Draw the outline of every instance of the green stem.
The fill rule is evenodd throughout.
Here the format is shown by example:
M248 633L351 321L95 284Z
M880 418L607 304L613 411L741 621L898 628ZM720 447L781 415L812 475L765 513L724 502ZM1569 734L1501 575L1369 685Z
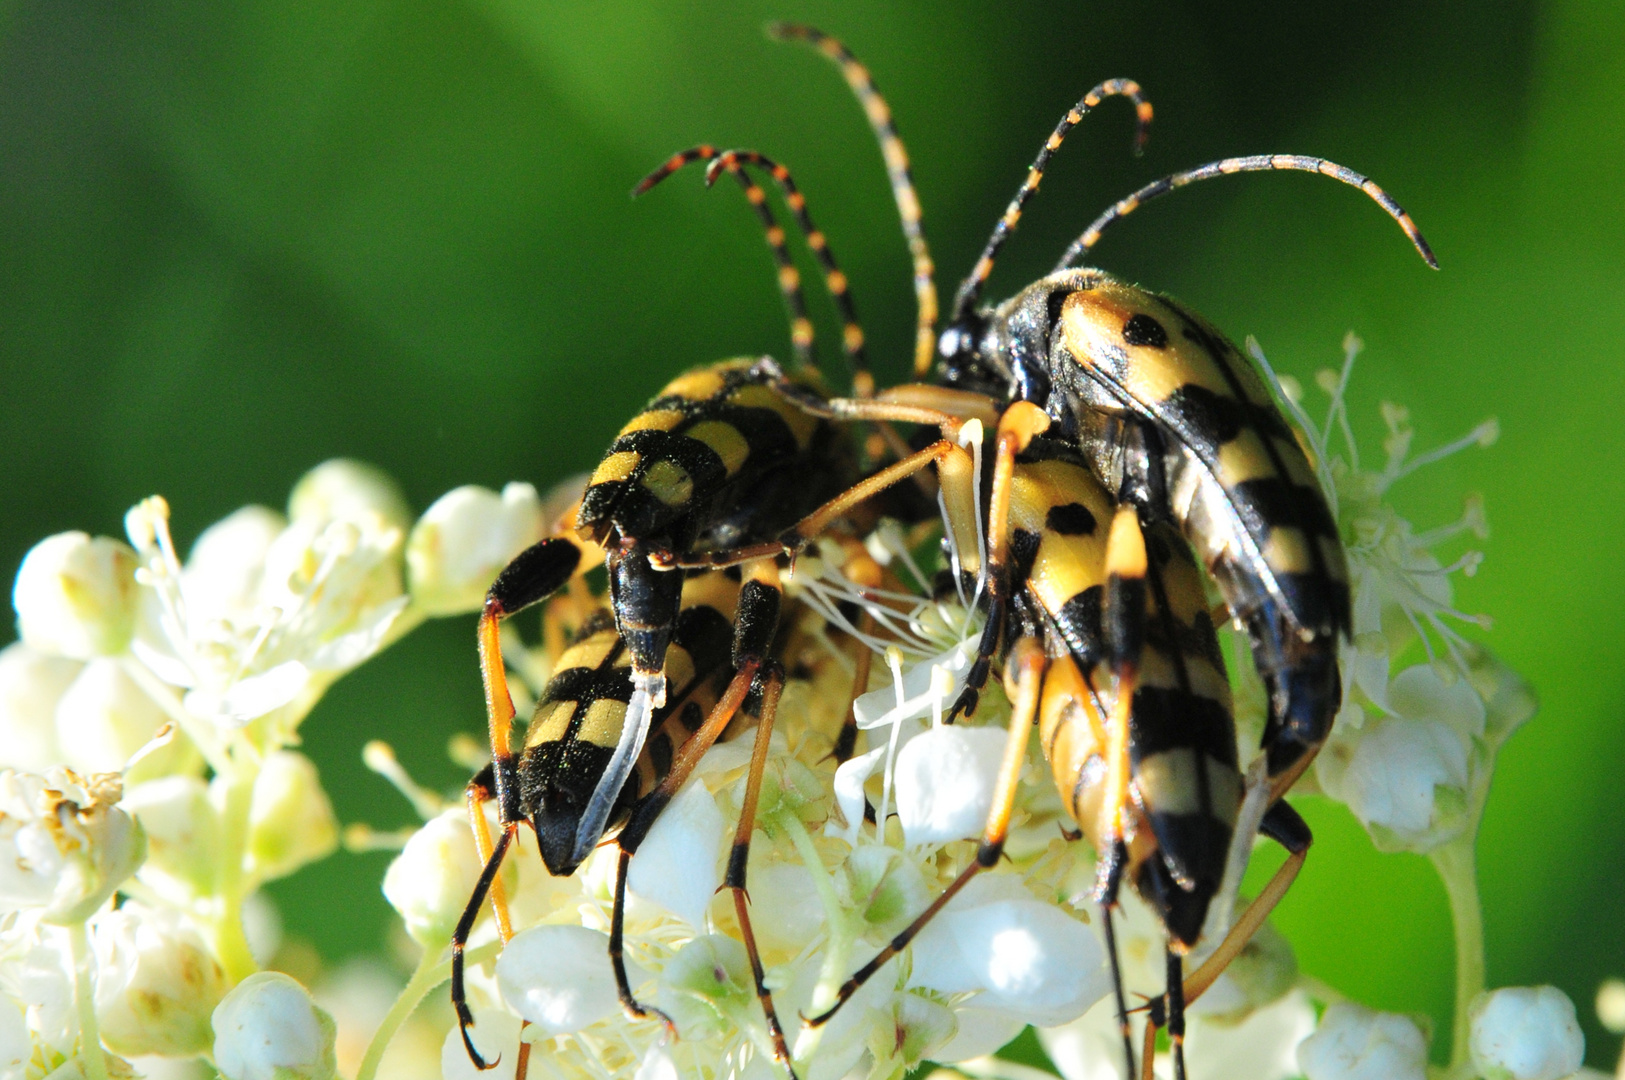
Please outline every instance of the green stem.
M107 1066L100 1040L95 1012L93 968L85 923L81 921L67 926L74 969L75 997L80 1028L81 1055L87 1080L108 1080Z
M356 1080L373 1080L387 1047L400 1027L417 1007L428 992L446 978L439 963L440 950L425 950L411 978L399 995L370 1042L356 1075Z
M220 853L215 882L215 895L220 905L212 927L216 954L229 978L235 983L258 970L243 927L242 908L246 895L244 868L250 832L250 814L253 790L260 768L260 757L243 738L234 743L230 772L225 774L226 790L220 817Z
M848 918L842 907L816 846L803 824L793 811L776 816L776 822L788 833L800 858L811 874L828 922L828 943L821 971L810 1000L810 1013L816 1015L834 1003L848 962L852 939ZM792 1050L795 1061L806 1062L815 1054L825 1027L804 1027Z
M1454 930L1456 963L1455 1009L1450 1067L1453 1072L1467 1065L1470 1054L1470 1031L1469 1010L1473 1001L1485 988L1486 982L1482 912L1476 875L1475 848L1476 829L1470 829L1432 853L1430 857L1444 884L1449 902Z

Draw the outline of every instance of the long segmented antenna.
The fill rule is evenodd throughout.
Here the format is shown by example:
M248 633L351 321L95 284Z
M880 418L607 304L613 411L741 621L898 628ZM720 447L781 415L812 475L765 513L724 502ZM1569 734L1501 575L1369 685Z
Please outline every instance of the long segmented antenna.
M1385 210L1400 226L1428 266L1438 270L1438 263L1429 245L1412 219L1391 196L1372 180L1328 159L1297 155L1253 155L1222 159L1154 181L1118 202L1099 216L1067 250L1056 267L1056 272L1070 268L1099 240L1105 228L1129 214L1146 202L1192 183L1232 174L1263 171L1295 171L1317 173L1360 189Z
M837 39L812 26L784 22L770 24L766 33L777 41L801 41L812 45L835 63L861 105L878 141L913 263L914 286L917 300L917 332L914 368L917 378L927 375L933 362L939 304L933 264L921 225L921 205L913 182L907 151L894 126L890 108L875 86L868 69Z
M1041 149L1029 170L1028 176L999 221L973 270L957 291L951 321L958 324L973 309L991 272L998 253L1019 221L1025 204L1040 184L1045 167L1068 133L1090 111L1108 96L1128 97L1136 105L1136 123L1133 149L1136 154L1142 153L1153 114L1152 104L1144 98L1138 83L1128 79L1112 79L1101 83L1089 91L1062 119Z
M821 269L825 282L843 322L842 346L853 373L855 394L861 397L871 396L874 388L866 357L864 335L849 291L846 276L839 268L823 234L813 223L804 198L786 167L756 151L743 149L720 151L706 144L678 153L642 181L632 194L640 195L685 166L696 161L709 161L705 183L712 184L719 172L725 171L735 177L766 227L768 242L778 263L780 286L788 305L793 292L792 341L803 335L810 356L813 329L806 315L800 289L800 279L784 243L784 233L773 218L762 189L751 179L743 166L749 165L765 169L780 189Z
M747 199L756 212L764 228L766 240L775 262L779 287L789 315L792 345L798 364L803 367L814 368L814 329L807 312L798 272L786 245L784 231L773 214L760 187L741 171L735 171L734 176L740 183ZM635 199L687 165L697 161L713 161L722 153L711 145L698 145L674 155L643 179L631 193Z

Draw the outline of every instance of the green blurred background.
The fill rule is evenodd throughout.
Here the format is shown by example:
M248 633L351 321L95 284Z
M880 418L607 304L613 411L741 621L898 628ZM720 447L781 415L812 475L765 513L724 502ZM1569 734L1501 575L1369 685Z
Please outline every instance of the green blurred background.
M1129 157L1127 109L1110 103L1069 141L993 280L999 296L1040 274L1101 206L1154 176L1225 154L1281 150L1330 156L1378 178L1417 216L1444 268L1430 273L1376 208L1347 188L1300 175L1227 179L1155 205L1114 231L1097 251L1103 267L1181 296L1237 336L1257 334L1278 367L1304 378L1338 361L1341 335L1353 327L1369 342L1352 390L1356 423L1375 453L1380 399L1411 405L1423 448L1499 415L1502 441L1427 470L1397 493L1419 527L1454 519L1465 490L1483 491L1494 532L1482 573L1458 588L1460 606L1496 617L1486 640L1536 684L1544 709L1504 751L1481 843L1491 984L1558 983L1576 1000L1596 1064L1611 1067L1619 1046L1596 1026L1590 1002L1601 978L1625 974L1625 626L1625 442L1618 433L1625 370L1625 7L1613 2L1147 4L553 3L542 0L261 0L232 4L110 0L9 0L0 9L0 570L8 578L32 541L68 527L117 534L124 509L155 490L170 498L181 543L244 501L279 505L303 470L334 454L371 460L397 476L418 509L459 483L549 482L592 466L616 428L673 372L728 355L788 350L769 260L737 190L704 191L695 173L630 203L633 181L675 149L699 141L759 147L791 165L852 280L883 382L903 377L913 329L908 267L878 155L842 81L816 53L763 39L767 19L806 19L843 36L875 72L910 147L946 292L968 266L1044 135L1084 88L1109 75L1137 77L1159 113L1146 157ZM1452 966L1445 896L1421 858L1377 855L1344 810L1308 805L1320 844L1279 917L1307 970L1373 1006L1431 1013L1447 1033ZM462 779L443 754L448 733L482 726L469 619L425 628L334 689L304 729L343 820L399 826L408 809L358 762L366 738L389 738L416 776L451 789ZM276 887L289 928L333 958L379 948L388 913L377 891L385 857L340 855Z

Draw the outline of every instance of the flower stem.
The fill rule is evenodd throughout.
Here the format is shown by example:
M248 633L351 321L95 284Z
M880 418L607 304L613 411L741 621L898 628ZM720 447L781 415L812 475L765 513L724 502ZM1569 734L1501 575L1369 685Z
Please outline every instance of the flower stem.
M214 920L213 933L216 954L229 978L235 983L258 970L243 927L242 908L245 897L243 868L248 846L253 788L259 772L260 756L240 737L233 746L231 771L227 773L225 798L220 817L221 853L216 875L215 894L220 907Z
M1467 1064L1470 1052L1470 1033L1469 1010L1473 1001L1486 987L1482 912L1476 875L1475 848L1476 829L1472 829L1432 852L1430 857L1445 887L1452 915L1456 960L1455 1008L1450 1067L1454 1072Z
M790 837L799 857L812 875L828 924L828 943L821 971L810 1000L811 1014L816 1015L834 1004L840 983L845 973L853 938L847 917L813 840L794 812L779 815L778 823ZM816 1052L825 1027L804 1027L791 1052L795 1060L805 1062Z
M368 1046L356 1075L356 1080L373 1080L388 1045L398 1030L430 990L446 977L439 962L440 950L425 949L416 968L377 1030Z
M75 997L80 1029L81 1055L87 1080L108 1080L108 1071L99 1035L95 1012L93 963L90 957L88 938L85 923L81 921L67 926L74 969Z

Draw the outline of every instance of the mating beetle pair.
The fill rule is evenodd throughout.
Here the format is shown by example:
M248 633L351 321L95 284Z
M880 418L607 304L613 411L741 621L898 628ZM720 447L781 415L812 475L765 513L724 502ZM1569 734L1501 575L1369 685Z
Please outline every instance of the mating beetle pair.
M806 27L778 27L779 36L809 40L841 65L878 134L914 261L919 313L915 374L933 379L873 394L845 281L786 170L757 153L696 148L673 157L640 191L696 159L736 177L764 221L792 318L792 340L805 368L812 336L782 233L748 169L763 169L781 187L842 311L856 394L831 399L812 381L768 363L731 362L683 375L624 429L587 487L570 536L550 538L519 557L494 584L479 626L495 761L471 789L477 833L485 829L478 798L495 796L504 830L458 932L455 988L462 1022L460 948L518 824L532 822L552 870L567 872L621 820L623 865L660 806L749 695L762 701L751 791L756 790L781 676L770 653L780 611L779 561L891 483L935 463L954 537L986 550L986 631L956 713L974 711L983 682L1000 666L1015 708L1000 790L976 859L947 892L847 983L836 1006L917 932L973 874L1000 858L1027 727L1036 722L1069 811L1097 849L1108 943L1116 892L1125 874L1158 911L1168 935L1168 991L1153 1005L1145 1061L1156 1025L1167 1020L1182 1077L1183 1004L1214 979L1293 879L1309 843L1308 829L1281 798L1326 738L1340 695L1335 654L1350 625L1347 570L1336 527L1309 462L1262 381L1224 336L1181 305L1088 269L1068 269L1111 223L1150 199L1196 180L1248 170L1311 170L1362 188L1397 219L1429 264L1433 258L1408 217L1371 181L1322 159L1281 156L1228 159L1157 181L1107 210L1068 251L1057 271L996 308L978 304L995 259L1068 130L1108 95L1136 102L1141 136L1151 111L1134 83L1117 79L1090 90L1051 135L956 298L946 331L935 334L936 292L905 151L867 74L836 40ZM533 725L522 756L513 754L497 629L500 619L551 594L602 550L609 575L616 655L628 658L614 690L588 702L550 685L543 704L565 720ZM1284 842L1294 856L1200 970L1185 979L1182 957L1197 941L1246 801L1224 673L1197 563L1217 582L1229 615L1245 627L1269 695L1258 817L1244 823ZM687 573L739 564L731 655L712 664L726 685L707 716L669 660L687 614L716 604L688 598ZM877 471L862 467L848 429L858 423L937 425L944 438ZM743 888L747 811L728 870L778 1057L790 1062L749 932ZM959 444L974 419L991 433L991 476L978 475ZM623 1003L637 1011L618 957L620 885L612 945ZM1120 980L1117 999L1131 1074L1134 1060ZM694 746L673 747L678 730L696 732Z

